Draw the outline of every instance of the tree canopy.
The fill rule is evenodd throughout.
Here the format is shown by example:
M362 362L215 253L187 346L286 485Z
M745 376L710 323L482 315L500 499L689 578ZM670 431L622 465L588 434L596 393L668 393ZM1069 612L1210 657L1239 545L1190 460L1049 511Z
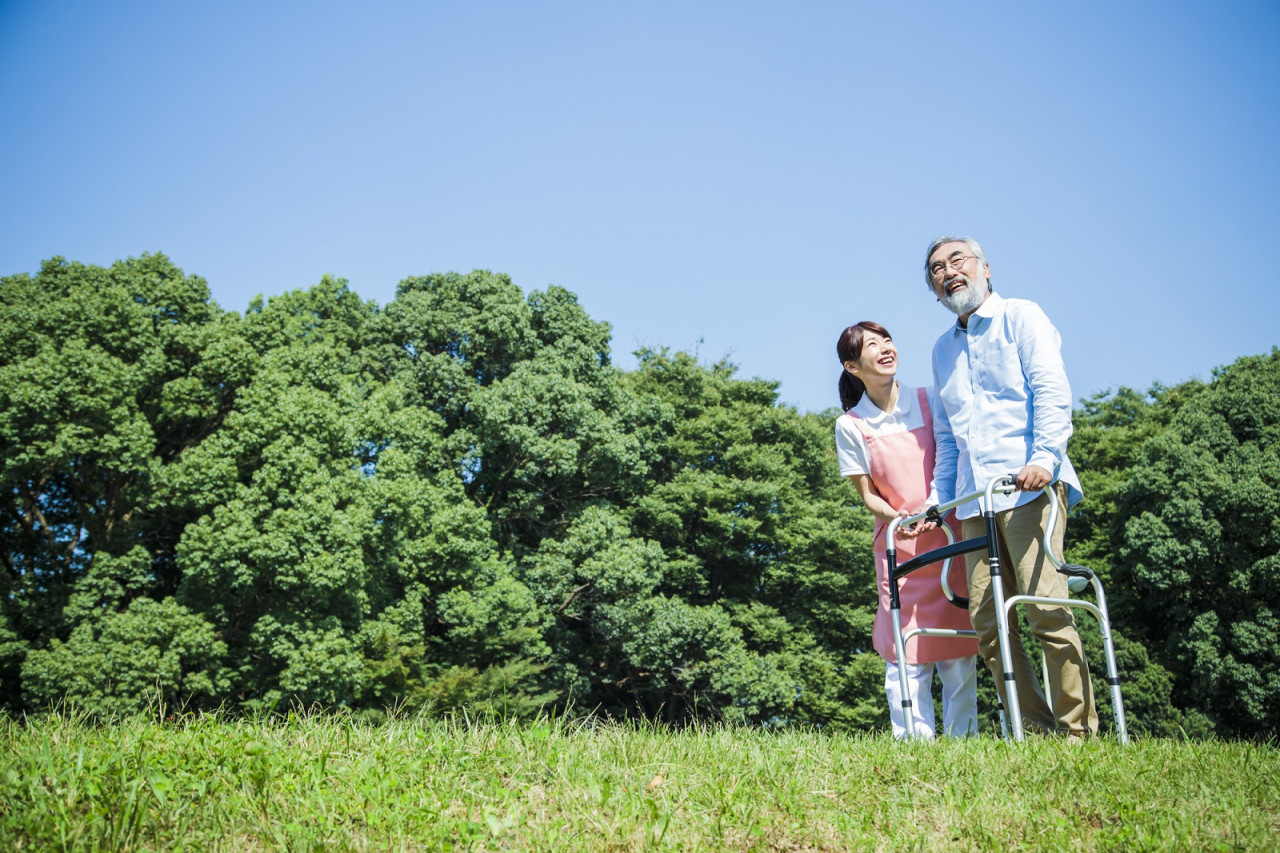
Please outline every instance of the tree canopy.
M260 711L298 703L370 713L395 706L486 708L511 713L570 706L676 722L698 718L853 729L885 726L882 665L869 647L875 599L870 518L836 470L831 430L836 412L802 413L779 403L776 384L666 349L643 350L631 372L612 365L609 324L589 318L573 294L557 286L526 294L505 276L484 271L405 278L387 306L363 301L339 278L251 304L243 315L219 308L202 278L186 275L162 255L145 255L101 268L53 258L36 273L0 279L0 555L0 703L14 713L61 702L107 716L165 702L168 706ZM1134 718L1148 732L1274 733L1280 723L1280 670L1273 642L1280 596L1280 525L1272 512L1280 482L1280 355L1276 351L1221 369L1210 383L1101 394L1083 402L1071 448L1088 495L1071 520L1069 556L1095 566L1108 582Z

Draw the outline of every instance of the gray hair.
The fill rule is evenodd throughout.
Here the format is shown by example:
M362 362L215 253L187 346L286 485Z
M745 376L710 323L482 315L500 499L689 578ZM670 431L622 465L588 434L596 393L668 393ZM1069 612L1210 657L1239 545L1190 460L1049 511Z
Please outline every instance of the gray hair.
M933 253L942 245L952 242L964 242L982 265L988 264L984 251L977 241L971 238L950 236L945 235L934 239L926 251L924 265L924 271L927 286L932 293L933 283L929 268L929 260Z

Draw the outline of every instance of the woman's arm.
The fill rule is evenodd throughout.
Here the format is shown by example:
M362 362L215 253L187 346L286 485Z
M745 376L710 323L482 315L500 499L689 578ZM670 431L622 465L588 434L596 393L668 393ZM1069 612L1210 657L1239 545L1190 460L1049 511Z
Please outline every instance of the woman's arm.
M864 504L871 513L878 519L887 523L898 517L899 513L891 507L875 488L870 476L866 474L852 474L847 476L858 489Z
M896 512L876 490L868 474L854 474L847 477L856 485L866 508L878 519L888 524L898 517L905 517L923 511L924 506L914 511L905 508ZM931 521L920 521L908 527L900 526L897 531L897 538L912 540L926 532L935 529L937 525Z

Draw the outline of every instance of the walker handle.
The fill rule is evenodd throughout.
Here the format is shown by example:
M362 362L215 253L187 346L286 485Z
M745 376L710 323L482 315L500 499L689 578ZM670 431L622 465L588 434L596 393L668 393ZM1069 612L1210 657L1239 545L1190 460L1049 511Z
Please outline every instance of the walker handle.
M1066 562L1055 553L1051 539L1051 534L1055 527L1057 516L1062 511L1052 483L1044 487L1043 491L1048 498L1050 505L1050 510L1043 541L1046 555L1051 564L1062 574L1068 577L1068 590L1073 593L1081 592L1092 584L1096 576L1092 570L1085 566Z

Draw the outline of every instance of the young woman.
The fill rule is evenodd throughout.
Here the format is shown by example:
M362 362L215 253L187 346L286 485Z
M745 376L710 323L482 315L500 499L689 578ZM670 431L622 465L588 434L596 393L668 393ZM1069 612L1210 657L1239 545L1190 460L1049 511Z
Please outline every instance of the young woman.
M904 720L889 604L886 546L886 527L896 517L916 513L929 502L935 447L932 428L933 390L900 385L896 380L897 352L889 332L880 324L864 321L843 330L836 349L844 369L838 385L844 414L836 420L836 442L840 473L855 482L865 505L875 518L874 543L880 601L873 626L873 647L887 661L885 685L894 736L900 739L913 735L931 738L936 733L931 681L936 668L942 683L943 731L951 737L977 733L976 684L977 639L918 636L907 642L905 663L910 691L912 719ZM903 629L914 627L972 629L967 610L947 602L940 583L941 564L933 564L911 573L899 583ZM899 562L946 544L944 531L933 529L914 538L900 538L895 545ZM964 560L954 560L948 579L955 594L966 595Z

